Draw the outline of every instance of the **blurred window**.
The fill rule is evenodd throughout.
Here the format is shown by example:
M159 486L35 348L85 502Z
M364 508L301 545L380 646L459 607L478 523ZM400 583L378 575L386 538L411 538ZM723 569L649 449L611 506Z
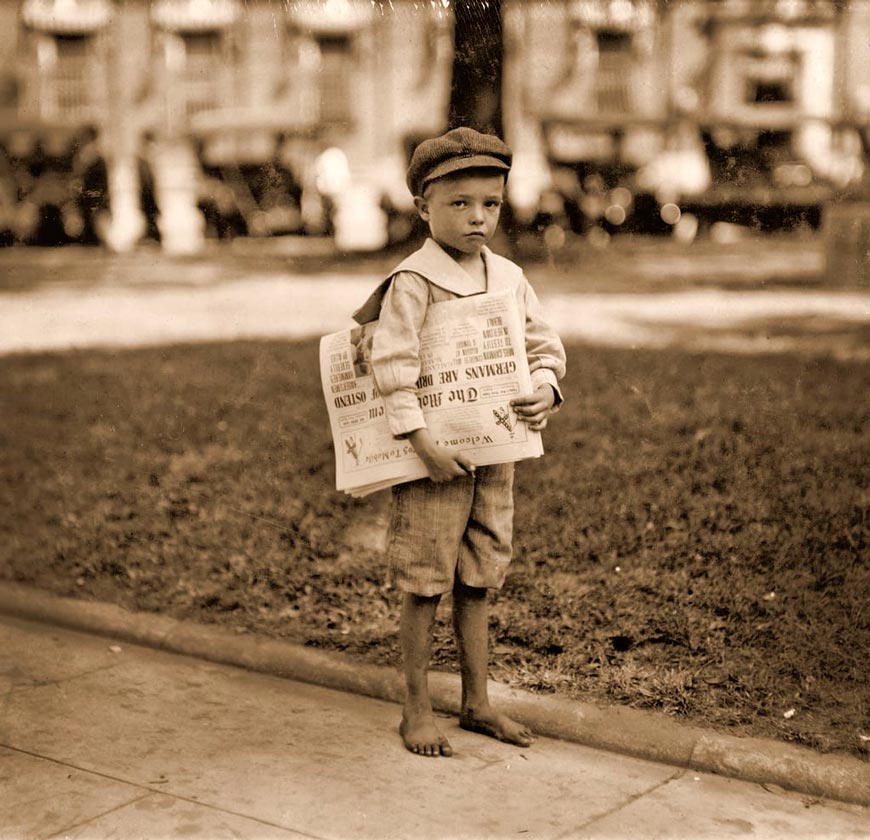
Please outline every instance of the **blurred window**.
M84 35L57 35L56 39L57 47L57 60L55 72L57 107L59 114L72 116L80 111L88 111L90 103L88 80L89 48L90 37Z
M738 54L734 65L736 71L743 79L742 96L744 105L795 105L795 82L800 68L798 55L793 53L782 55L771 55L759 54L754 51Z
M628 113L631 109L630 87L633 69L632 50L632 35L626 32L598 31L597 41L599 60L596 81L596 100L599 113Z
M94 47L94 36L87 34L53 34L40 36L37 51L40 82L39 109L44 118L75 122L85 122L93 119L103 92L98 89L99 85Z
M345 35L320 35L317 40L320 53L319 83L320 91L320 117L322 122L337 125L348 125L351 119L352 43L350 37Z
M203 31L201 32L187 32L183 34L185 53L184 67L181 81L184 88L184 99L188 118L200 112L214 110L220 106L220 83L223 77L222 42L222 34L218 31Z
M748 101L755 103L791 103L794 99L792 86L789 81L785 80L777 82L773 82L765 80L750 80L748 84L749 90Z

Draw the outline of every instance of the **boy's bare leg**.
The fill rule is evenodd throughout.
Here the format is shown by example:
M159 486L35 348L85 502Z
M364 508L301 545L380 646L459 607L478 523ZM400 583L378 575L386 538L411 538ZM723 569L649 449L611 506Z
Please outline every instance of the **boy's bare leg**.
M428 669L431 652L433 624L440 596L426 597L405 593L400 624L400 636L407 693L400 728L400 733L407 749L417 754L427 756L451 756L453 752L451 746L435 724L428 687Z
M531 730L494 709L489 702L487 687L488 659L488 613L485 589L469 587L457 581L453 591L454 606L453 619L459 653L462 681L462 703L460 717L460 726L465 729L488 735L503 741L521 746L530 746L535 736Z

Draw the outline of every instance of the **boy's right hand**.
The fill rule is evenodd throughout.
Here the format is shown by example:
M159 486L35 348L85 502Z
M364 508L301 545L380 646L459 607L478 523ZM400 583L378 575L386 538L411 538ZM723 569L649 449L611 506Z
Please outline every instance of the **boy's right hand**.
M461 451L439 446L432 438L427 429L419 429L409 435L410 442L426 467L431 480L436 483L444 482L474 473L475 468L471 461Z

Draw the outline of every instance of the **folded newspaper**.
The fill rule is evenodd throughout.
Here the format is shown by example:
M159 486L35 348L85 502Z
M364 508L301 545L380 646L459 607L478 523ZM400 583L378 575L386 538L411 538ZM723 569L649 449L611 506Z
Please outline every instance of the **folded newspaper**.
M441 445L460 449L477 465L504 463L543 455L541 435L518 420L509 400L531 390L523 328L514 296L510 291L482 294L431 304L421 334L421 372L417 384L417 398L432 436ZM359 497L396 484L425 477L428 472L408 440L392 436L383 403L371 371L371 345L376 322L325 336L320 341L320 370L335 452L337 489Z

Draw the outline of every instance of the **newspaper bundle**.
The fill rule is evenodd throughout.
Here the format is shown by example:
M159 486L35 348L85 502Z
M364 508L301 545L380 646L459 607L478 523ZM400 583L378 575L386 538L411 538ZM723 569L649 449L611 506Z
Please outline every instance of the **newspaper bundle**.
M459 298L430 305L421 334L421 372L417 384L417 397L430 432L439 445L461 449L475 465L502 463L540 456L543 452L541 435L518 420L509 400L532 390L522 328L515 297L509 291ZM320 370L335 452L337 489L359 497L396 484L426 476L428 472L409 441L392 436L383 403L371 371L372 339L376 322L322 337L320 344Z

